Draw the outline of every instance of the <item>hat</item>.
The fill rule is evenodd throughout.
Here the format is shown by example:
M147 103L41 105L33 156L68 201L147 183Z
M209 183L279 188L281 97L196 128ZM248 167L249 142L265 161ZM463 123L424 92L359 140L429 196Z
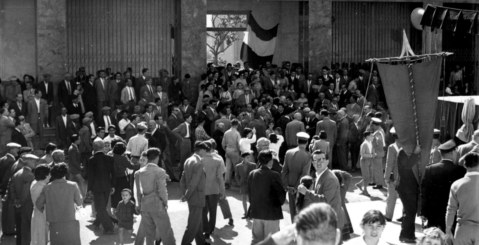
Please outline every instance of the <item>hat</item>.
M74 120L79 119L80 115L79 117L79 114L71 114L70 117L71 120Z
M33 154L29 153L22 156L24 157L22 158L27 159L37 160L39 159L38 156L37 156Z
M104 106L102 109L102 111L110 110L111 108L107 106Z
M82 119L82 123L85 124L90 122L91 120L91 118L89 117L85 117Z
M145 122L141 122L137 124L138 129L141 130L147 129L146 123Z
M396 132L395 127L392 127L389 132L392 134L396 134Z
M298 132L296 135L298 139L303 139L308 140L310 137L308 133L304 132Z
M438 135L442 132L438 129L434 129L433 133L434 135Z
M85 117L93 117L94 113L93 115L93 112L90 111L85 113Z
M378 118L373 117L371 120L372 123L378 125L382 123L382 120Z
M456 147L456 143L453 139L449 140L439 146L438 149L444 151L449 151L455 148Z
M17 143L13 142L11 142L6 145L8 148L21 148L21 145Z

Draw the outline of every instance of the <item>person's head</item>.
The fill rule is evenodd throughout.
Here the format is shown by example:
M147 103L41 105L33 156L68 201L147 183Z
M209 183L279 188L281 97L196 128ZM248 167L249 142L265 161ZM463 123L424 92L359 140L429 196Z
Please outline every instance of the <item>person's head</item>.
M252 131L252 129L247 127L243 129L242 136L244 138L251 138L253 134Z
M370 210L364 214L362 219L360 225L363 230L364 235L365 239L372 239L379 240L384 229L386 224L386 219L385 217L380 211L376 210Z
M442 159L448 159L454 161L457 159L458 153L456 150L456 144L454 140L449 140L439 146L438 149L440 153Z
M262 137L258 139L257 142L256 149L257 147L258 153L260 151L269 149L270 141L270 140L264 137Z
M52 158L54 163L59 163L64 162L65 158L64 151L59 149L57 149L52 152Z
M239 125L239 121L237 119L233 119L231 122L231 127L237 129Z
M297 235L297 245L315 245L319 244L324 245L337 245L340 240L341 233L338 228L337 216L331 205L324 203L314 203L301 211L295 218L295 228Z
M121 191L121 197L124 203L126 203L130 201L132 194L131 190L128 188L126 188Z
M273 164L273 152L269 149L264 149L266 150L261 150L258 155L258 162L260 166L265 166L271 169Z
M364 137L366 141L372 142L371 141L373 140L373 136L374 137L372 132L370 131L365 131L363 134Z
M153 163L158 164L161 152L158 148L154 147L148 149L146 154L147 154L148 163Z
M322 152L321 150L317 150L313 152L312 157L312 165L315 167L316 171L318 174L323 172L324 171L328 168L329 161L327 157L325 152Z
M60 163L58 164L54 164L50 172L51 176L52 181L53 180L65 178L68 172L68 168L66 164L64 163Z
M22 102L23 101L23 97L22 93L18 93L16 97L16 101L18 102Z
M432 227L425 229L423 232L424 236L419 239L418 244L419 245L445 245L446 243L446 239L445 235L443 231L436 227Z
M196 154L197 154L201 157L205 156L210 150L210 147L204 142L200 141L196 141L194 145L194 149Z
M97 132L97 136L103 139L105 136L105 128L100 126L100 128L99 126L96 130Z
M143 151L141 154L139 161L138 160L140 167L141 167L145 166L148 162L147 153L147 151Z
M191 124L193 119L192 116L193 115L187 114L185 116L185 121L189 124Z
M113 154L119 155L123 155L125 153L126 149L126 147L124 143L123 142L120 142L116 143L113 147Z
M50 167L46 164L41 164L37 166L36 167L34 171L35 180L40 181L44 180L44 181L48 182L50 178Z
M46 147L45 148L45 154L52 154L53 151L57 149L57 148L56 144L52 143L48 143Z
M95 153L98 152L103 152L105 147L105 144L103 140L96 138L93 142L93 150Z
M479 153L475 152L471 152L467 154L466 155L464 158L464 165L468 171L479 171Z

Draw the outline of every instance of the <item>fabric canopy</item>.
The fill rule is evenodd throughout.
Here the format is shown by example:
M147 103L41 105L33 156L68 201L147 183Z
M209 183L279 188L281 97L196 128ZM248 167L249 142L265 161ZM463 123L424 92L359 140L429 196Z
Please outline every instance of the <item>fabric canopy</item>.
M267 62L272 62L274 53L276 46L277 35L278 29L278 25L277 25L270 29L263 29L257 22L251 13L250 13L248 21L248 25L243 40L240 53L241 55L241 60L245 62L249 62L250 67L256 68L260 65L263 65Z
M432 140L439 87L439 81L442 61L443 57L437 56L412 65L412 77L414 81L414 91L416 103L417 126L415 122L415 115L413 107L413 94L411 88L408 65L406 64L394 64L378 63L378 69L382 80L387 103L398 137L398 142L409 155L413 152L416 146L416 125L419 133L419 142L421 149L421 161L419 166L420 176L423 176L424 171L429 159Z

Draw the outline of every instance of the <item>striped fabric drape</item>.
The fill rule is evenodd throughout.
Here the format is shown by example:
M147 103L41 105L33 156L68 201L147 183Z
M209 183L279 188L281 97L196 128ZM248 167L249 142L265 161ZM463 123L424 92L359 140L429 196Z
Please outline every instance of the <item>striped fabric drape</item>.
M128 67L132 67L135 74L139 73L144 66L150 69L153 76L161 69L165 69L171 72L174 49L174 41L171 36L171 29L175 23L175 0L67 0L67 66L68 72L73 72L82 66L86 67L87 72L92 73L100 69L111 67L113 71L123 71Z

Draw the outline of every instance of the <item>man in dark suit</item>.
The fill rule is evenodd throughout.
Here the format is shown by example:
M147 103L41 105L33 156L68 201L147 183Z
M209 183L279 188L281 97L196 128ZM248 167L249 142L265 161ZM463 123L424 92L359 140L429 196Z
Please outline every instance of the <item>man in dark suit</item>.
M61 115L57 116L55 126L58 146L61 150L62 149L69 147L70 143L70 136L74 134L75 130L71 120L69 116L67 114L67 110L65 106L62 106L61 111Z
M438 227L443 231L445 231L445 222L446 210L451 186L453 182L463 177L466 173L466 169L454 163L455 159L457 159L456 144L453 140L449 140L438 147L441 155L441 161L427 166L425 172L422 182L421 189L421 213L427 220L427 227Z
M20 123L19 122L15 122L16 126L12 131L12 135L11 142L14 142L19 144L23 147L27 147L28 145L27 141L25 137L21 131L20 131L19 127Z
M192 121L192 116L190 115L186 115L185 120L185 122L184 122L174 129L173 128L173 132L180 136L182 140L181 139L179 147L180 146L179 150L180 154L180 164L179 162L180 170L180 177L183 170L184 164L187 158L190 157L191 153L191 145L193 141L194 143L194 131L191 125Z
M87 99L83 101L85 109L85 111L95 111L96 113L97 99L96 90L93 77L89 79L89 80L83 83L82 82L83 92L82 97Z
M72 77L70 73L66 73L68 74L65 74L64 80L59 83L58 86L58 96L60 103L64 106L68 106L72 103L73 93L76 88L76 84L72 81Z
M98 139L93 142L93 147L94 155L89 159L87 164L88 186L88 192L93 193L95 207L97 214L94 224L96 226L102 225L104 229L104 234L114 234L112 221L106 209L109 196L115 192L115 187L116 177L114 169L114 162L113 157L107 155L103 152L104 148L104 142Z
M6 150L5 145L11 141L12 130L14 129L15 125L13 121L8 118L8 113L7 109L3 108L0 108L0 154L4 154Z
M26 116L27 112L27 106L25 102L23 100L23 95L20 93L18 93L16 97L16 99L15 103L10 104L10 109L14 109L16 114L16 118L17 118L22 115L25 116Z
M303 185L298 186L298 192L302 194L307 198L315 202L324 202L330 205L335 211L337 215L338 221L338 228L341 230L344 224L344 212L342 208L342 204L339 181L335 175L328 167L329 163L325 153L317 149L312 155L312 164L316 170L316 178L313 190L312 191L307 188Z
M279 232L279 222L283 217L282 211L281 207L285 201L286 197L286 193L283 187L280 174L271 170L273 163L273 156L271 150L263 150L258 155L259 168L254 170L249 174L248 181L248 192L250 203L249 216L253 219L252 238L252 244L255 244L263 240L271 233Z
M306 108L310 110L309 111L305 109L304 111L306 115L303 121L307 133L311 136L311 135L315 135L316 131L316 127L318 120L316 117L316 113L308 108Z
M182 123L184 122L184 121L181 116L181 112L179 108L175 106L172 110L171 114L168 118L167 120L167 124L170 129L173 129L177 127Z
M204 171L204 165L201 160L207 153L211 149L203 142L195 142L195 153L185 161L184 171L180 181L180 186L182 195L181 200L183 202L187 201L189 211L187 227L183 236L181 244L184 245L190 244L194 239L197 244L205 244L205 239L203 233L203 219L202 221L203 208L205 205L205 191L206 175Z
M300 183L300 179L310 173L311 163L311 158L310 154L306 151L306 147L310 136L307 133L301 132L297 134L297 141L298 147L288 150L285 155L284 159L284 163L281 174L284 187L286 188L288 192L289 200L296 200L296 190ZM291 218L292 222L294 222L294 218L296 215L296 201L291 201L289 202Z
M107 106L106 106L102 108L102 112L101 116L98 117L97 124L100 127L102 127L106 129L110 126L112 125L117 126L117 120L109 114L111 114L111 108Z
M2 190L1 182L2 183L3 183L6 176L6 174L11 168L15 161L15 159L21 146L20 144L11 142L6 145L7 149L7 153L2 157L0 159L0 195L1 195L5 194L5 190Z
M174 174L171 164L171 160L169 154L170 138L172 134L176 138L172 132L165 126L159 123L159 122L163 123L161 116L155 116L155 120L151 119L148 124L148 128L151 129L151 132L147 133L146 136L148 140L148 147L150 148L154 147L160 149L161 153L160 160L159 164L164 168L167 173L170 177L171 181L176 182L178 181Z
M146 82L149 78L149 69L147 68L143 68L141 72L142 74L141 76L135 79L134 80L134 86L137 98L141 98L141 89L144 85L145 87Z

